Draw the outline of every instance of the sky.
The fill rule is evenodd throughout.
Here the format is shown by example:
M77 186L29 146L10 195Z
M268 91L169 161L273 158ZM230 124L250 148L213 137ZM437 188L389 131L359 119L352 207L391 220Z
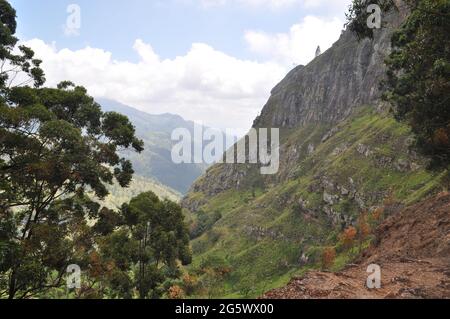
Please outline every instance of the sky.
M344 15L351 0L95 0L10 0L17 12L18 20L17 34L23 43L31 47L42 60L48 86L53 86L65 79L86 87L92 96L112 99L152 114L173 113L211 127L243 129L249 128L267 100L273 87L296 65L306 64L312 60L319 44L324 52L339 38L345 21Z

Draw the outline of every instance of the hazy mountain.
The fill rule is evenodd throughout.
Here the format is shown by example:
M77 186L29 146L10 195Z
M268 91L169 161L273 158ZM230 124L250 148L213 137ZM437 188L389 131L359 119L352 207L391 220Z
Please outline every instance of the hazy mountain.
M114 111L126 115L136 127L136 132L138 137L144 140L145 146L145 150L140 154L133 152L126 152L126 156L131 159L136 175L153 179L164 185L169 187L180 193L186 193L193 182L204 172L207 167L205 164L174 164L171 157L171 150L173 143L171 140L171 134L174 129L179 128L184 128L189 130L193 139L195 138L194 133L194 122L184 120L181 116L167 113L155 115L140 111L132 107L111 100L103 99L97 99L104 111Z

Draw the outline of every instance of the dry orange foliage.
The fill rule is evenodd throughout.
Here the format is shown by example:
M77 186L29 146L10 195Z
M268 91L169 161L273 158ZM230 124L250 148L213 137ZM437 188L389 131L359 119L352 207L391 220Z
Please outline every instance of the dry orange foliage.
M344 230L344 231L341 236L341 240L343 243L343 244L347 249L353 246L354 240L357 234L357 231L355 227L351 226Z
M169 290L168 295L170 299L183 299L185 296L184 290L179 286L177 285L175 285L169 288Z
M334 247L329 247L325 248L322 254L322 268L325 269L329 269L334 263L336 256L336 252Z

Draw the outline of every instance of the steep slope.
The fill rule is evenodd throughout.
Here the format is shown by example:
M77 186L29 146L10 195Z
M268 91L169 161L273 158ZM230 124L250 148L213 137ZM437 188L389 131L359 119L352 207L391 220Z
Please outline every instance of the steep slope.
M320 258L325 247L337 245L340 234L344 228L355 224L362 210L372 214L388 198L395 199L397 205L411 204L439 191L442 174L425 171L426 161L410 149L411 136L407 127L394 121L379 100L381 94L378 85L384 74L384 59L389 51L389 40L393 29L401 23L402 15L394 9L384 16L385 28L375 32L375 39L358 42L350 32L344 31L340 39L327 51L306 66L296 67L272 92L271 97L254 123L254 127L280 127L280 171L274 176L261 176L257 165L243 164L220 164L212 167L198 179L182 202L188 215L192 217L194 226L206 216L218 216L192 242L195 257L193 268L199 267L204 259L225 260L232 271L223 281L223 289L217 296L239 297L260 295L269 289L287 283L292 276L320 266ZM339 251L332 269L337 270L353 259L356 252Z
M395 214L382 223L376 231L376 245L365 253L363 260L337 273L311 271L300 278L295 278L285 287L265 293L264 298L286 299L291 298L299 299L312 298L450 298L450 193L443 193L436 197L407 208ZM366 271L369 264L378 264L381 269L381 289L367 289L365 284L368 275Z
M182 194L168 187L153 179L147 177L143 177L138 175L134 175L129 187L125 188L120 187L116 182L114 185L108 187L110 194L101 202L107 207L113 209L120 207L123 203L131 201L129 200L143 192L151 191L156 194L159 198L163 199L166 198L175 202L179 202L182 198Z
M126 156L132 161L136 175L155 180L179 193L186 193L191 184L205 171L206 166L197 164L174 164L171 158L171 149L172 145L171 136L172 131L177 128L185 128L192 132L194 128L194 123L186 120L177 115L169 114L152 115L114 101L103 99L97 100L105 111L114 111L126 115L136 127L136 133L138 137L144 140L145 146L145 150L140 154L132 152L126 152Z

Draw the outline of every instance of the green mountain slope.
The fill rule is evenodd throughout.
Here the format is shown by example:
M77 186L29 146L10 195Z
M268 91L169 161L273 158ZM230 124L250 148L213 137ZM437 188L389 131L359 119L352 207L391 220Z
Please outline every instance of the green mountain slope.
M222 218L200 236L192 241L195 259L194 268L210 256L223 258L231 265L232 273L225 283L226 289L220 294L236 297L243 297L242 292L250 288L255 297L266 290L284 284L294 275L319 266L322 248L335 244L344 227L355 223L361 210L374 211L392 191L395 199L403 204L413 203L439 190L440 173L433 175L424 169L425 161L409 151L410 136L407 127L399 124L387 114L379 113L370 107L356 109L350 118L338 125L330 136L330 125L308 125L295 130L284 130L283 135L284 145L288 145L290 152L296 151L301 154L293 165L286 165L283 174L289 177L280 182L274 183L267 179L259 189L244 186L239 189L230 189L210 197L201 192L192 192L184 200L185 206L195 203L204 203L197 208L197 212L208 214L221 213ZM221 167L214 167L209 170L204 178L214 180ZM334 267L338 268L350 260L345 254L338 256ZM248 172L257 168L242 167ZM312 152L310 145L317 145ZM247 180L248 185L255 183L251 180ZM329 138L322 142L325 135ZM194 220L199 216L194 213ZM254 173L247 176L258 176Z
M135 175L129 187L125 188L120 187L116 182L114 185L109 186L110 195L105 198L102 202L103 205L109 208L114 209L121 206L124 202L129 202L131 198L135 197L141 193L151 191L161 198L166 198L176 202L179 202L182 196L181 194L168 187L163 185L157 181L141 176Z

